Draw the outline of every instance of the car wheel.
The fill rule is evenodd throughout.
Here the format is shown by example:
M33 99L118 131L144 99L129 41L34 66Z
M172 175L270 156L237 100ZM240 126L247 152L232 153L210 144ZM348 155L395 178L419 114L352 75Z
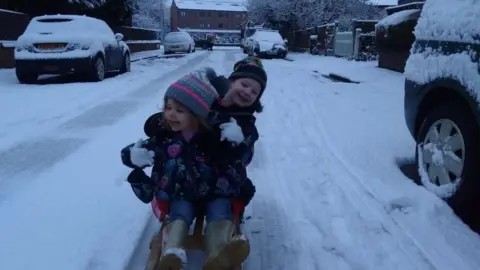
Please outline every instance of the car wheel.
M17 69L16 70L16 76L18 81L22 84L32 84L37 82L38 78L38 74L34 72L28 72Z
M126 73L131 71L131 65L130 56L127 52L124 56L123 66L121 67L120 72L121 73Z
M102 81L104 80L105 76L105 66L103 58L101 56L97 56L94 61L93 64L93 66L91 72L91 81L95 82Z
M417 134L416 162L421 176L419 182L427 189L446 201L463 221L475 229L480 229L480 213L478 206L480 202L480 171L478 167L480 160L480 129L475 118L465 105L453 102L438 105L428 112Z

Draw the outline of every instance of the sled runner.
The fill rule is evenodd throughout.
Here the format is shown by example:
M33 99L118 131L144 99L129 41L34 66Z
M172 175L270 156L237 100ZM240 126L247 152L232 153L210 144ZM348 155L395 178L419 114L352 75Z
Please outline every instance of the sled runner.
M159 265L158 265L162 255L162 251L164 247L165 243L164 239L168 238L168 230L164 230L168 223L162 221L162 224L159 233L154 236L151 241L149 246L150 252L145 270L170 270L168 269L160 269ZM201 250L205 252L205 247L204 224L205 218L203 210L199 210L195 218L193 232L189 233L185 242L184 247L185 251L194 250ZM235 218L234 219L235 229L232 236L242 235L241 228L239 218L239 214L234 214ZM243 270L243 264L232 269L224 269L227 270Z

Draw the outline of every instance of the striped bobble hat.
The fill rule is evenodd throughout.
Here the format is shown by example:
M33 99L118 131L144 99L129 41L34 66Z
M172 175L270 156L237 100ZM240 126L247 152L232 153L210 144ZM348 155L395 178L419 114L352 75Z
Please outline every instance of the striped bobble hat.
M211 106L219 97L217 92L208 79L209 68L205 68L196 70L184 76L168 87L167 91L165 93L165 99L170 98L175 100L189 109L196 115L203 118L207 118Z

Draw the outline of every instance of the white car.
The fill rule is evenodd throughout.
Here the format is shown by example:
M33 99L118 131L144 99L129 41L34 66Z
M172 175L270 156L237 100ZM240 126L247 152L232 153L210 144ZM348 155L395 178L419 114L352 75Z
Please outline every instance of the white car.
M166 35L163 43L164 49L164 54L169 54L177 52L184 52L188 53L195 52L195 42L191 35L186 32L181 31L177 32L171 32Z
M255 54L260 57L271 57L286 58L288 51L288 49L286 44L287 40L282 38L280 34L277 30L258 29L254 34L246 38L244 42L244 51L250 55L254 55Z
M70 15L46 15L33 18L22 35L17 39L15 51L16 75L20 83L33 83L37 81L39 75L46 74L65 74L73 72L84 74L90 81L103 81L106 72L118 71L122 73L130 71L130 51L121 34L114 34L110 28L104 21L86 16Z

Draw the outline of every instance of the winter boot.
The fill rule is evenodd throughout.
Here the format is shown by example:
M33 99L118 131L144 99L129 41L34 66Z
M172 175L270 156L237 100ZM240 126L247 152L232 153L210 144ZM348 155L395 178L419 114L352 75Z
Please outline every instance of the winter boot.
M202 270L227 270L240 265L248 256L250 251L249 241L243 236L232 236L234 232L235 226L233 222L229 220L224 220L220 221L215 221L207 224L205 231L205 240L207 257Z
M165 226L162 232L164 245L163 246L163 253L161 258L155 270L181 270L187 262L186 252L183 248L188 232L189 227L187 223L181 220L174 220Z

